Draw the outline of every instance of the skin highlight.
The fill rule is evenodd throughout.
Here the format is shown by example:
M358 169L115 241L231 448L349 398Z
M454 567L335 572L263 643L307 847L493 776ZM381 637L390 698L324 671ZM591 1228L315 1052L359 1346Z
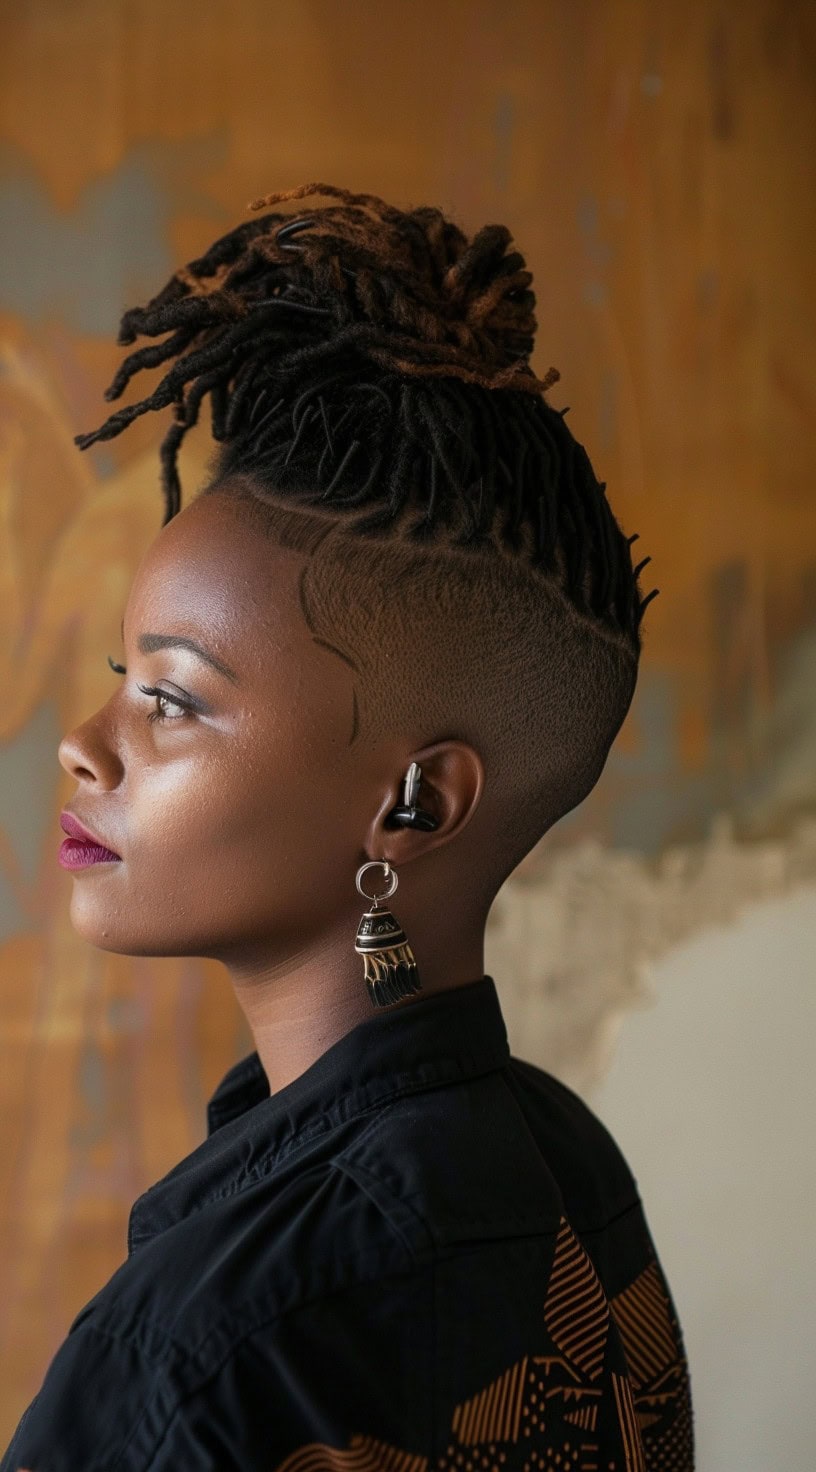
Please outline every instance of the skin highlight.
M374 741L356 739L356 670L306 626L299 594L305 556L261 537L239 498L213 492L192 502L162 530L138 568L123 623L125 672L104 707L62 740L59 761L78 783L67 809L123 860L75 872L70 917L81 936L103 949L136 955L199 955L224 963L274 1093L295 1078L350 1029L373 1015L354 938L365 903L355 887L355 872L369 859L388 859L401 881L390 904L406 932L417 960L424 991L395 1005L410 1006L432 992L462 986L484 975L485 897L473 876L472 854L490 839L479 810L486 774L480 753L461 739L413 745L410 733ZM419 804L439 820L435 832L384 827L412 760L423 768ZM370 895L386 888L379 869L370 869L362 880Z

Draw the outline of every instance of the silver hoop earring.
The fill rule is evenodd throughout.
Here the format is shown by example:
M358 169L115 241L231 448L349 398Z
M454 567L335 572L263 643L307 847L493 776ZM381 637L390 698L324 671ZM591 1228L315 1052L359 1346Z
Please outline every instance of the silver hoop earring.
M356 887L365 898L372 902L371 907L360 919L354 949L364 957L364 976L372 1003L376 1007L386 1007L422 989L414 954L403 930L390 909L386 907L379 908L381 899L388 899L397 890L398 876L387 860L372 860L362 865L356 874ZM384 880L390 886L375 896L369 895L362 887L361 878L367 869L380 865L384 870Z

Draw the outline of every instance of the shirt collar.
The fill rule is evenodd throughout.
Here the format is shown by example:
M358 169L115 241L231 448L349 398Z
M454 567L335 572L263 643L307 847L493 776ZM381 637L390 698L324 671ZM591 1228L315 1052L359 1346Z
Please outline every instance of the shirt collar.
M424 1080L434 1068L455 1077L482 1071L486 1061L495 1068L509 1056L506 1030L493 978L486 975L478 981L436 994L406 1007L373 1015L333 1045L298 1078L271 1097L268 1081L257 1051L251 1052L227 1071L207 1103L208 1136L261 1101L273 1097L278 1108L306 1122L309 1113L326 1111L341 1095L362 1098L366 1107L379 1100L371 1097L372 1089L383 1096L400 1091L418 1064Z
M238 1061L224 1076L207 1103L208 1138L133 1204L129 1225L129 1248L152 1236L214 1198L233 1193L306 1139L310 1140L396 1096L459 1081L503 1067L510 1055L506 1029L493 977L485 975L478 980L372 1016L335 1043L300 1076L272 1095L257 1050Z

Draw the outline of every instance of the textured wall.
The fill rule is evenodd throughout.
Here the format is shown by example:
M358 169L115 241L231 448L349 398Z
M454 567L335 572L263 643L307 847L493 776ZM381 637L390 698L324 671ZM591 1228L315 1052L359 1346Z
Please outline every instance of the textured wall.
M816 1111L816 1073L812 1064L816 1017L816 890L807 888L750 906L728 924L705 927L655 965L648 1002L626 1020L609 1071L588 1100L613 1131L632 1164L681 1316L691 1370L700 1472L807 1472L814 1464L812 1397L814 1350L813 1242L816 1238L816 1178L812 1166L812 1129Z
M550 396L588 450L639 556L652 555L643 586L662 588L647 610L646 649L637 697L595 793L528 858L497 900L488 934L487 964L501 986L516 1048L587 1091L610 1069L627 1010L643 999L649 963L712 920L729 921L750 903L816 879L816 499L813 495L815 146L816 17L810 4L706 0L415 0L383 6L370 0L30 0L0 5L0 752L0 1442L7 1438L75 1311L121 1261L131 1200L203 1137L203 1099L249 1040L225 979L214 966L101 956L74 937L66 917L69 880L56 868L56 815L72 787L55 763L57 736L106 697L129 578L160 519L155 452L160 427L148 415L120 440L79 457L70 436L99 422L119 313L234 222L255 194L321 178L411 204L438 203L470 230L497 219L510 225L537 279L540 371L555 363L563 377ZM194 480L208 452L204 436L187 451L182 478Z

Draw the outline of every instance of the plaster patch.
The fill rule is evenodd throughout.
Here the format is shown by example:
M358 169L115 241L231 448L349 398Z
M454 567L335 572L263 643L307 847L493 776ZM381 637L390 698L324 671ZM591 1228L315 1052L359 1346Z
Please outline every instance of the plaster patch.
M799 817L785 837L748 842L736 840L732 815L719 814L704 841L670 847L653 862L634 851L609 848L592 838L554 854L533 879L510 878L497 896L489 916L485 939L485 970L496 979L513 1051L550 1072L584 1096L599 1084L610 1067L623 1018L630 1009L654 1006L658 1000L650 969L659 958L708 927L728 925L748 906L816 883L816 817Z

